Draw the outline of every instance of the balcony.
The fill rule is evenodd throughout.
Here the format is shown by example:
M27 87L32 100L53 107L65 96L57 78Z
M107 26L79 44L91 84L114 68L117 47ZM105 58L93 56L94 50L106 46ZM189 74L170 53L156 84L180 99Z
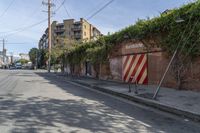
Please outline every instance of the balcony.
M74 26L73 31L81 31L82 30L82 26Z
M81 39L82 37L82 36L79 32L78 34L74 34L74 38L77 39Z
M65 32L65 29L64 28L57 28L53 31L57 33L61 33Z

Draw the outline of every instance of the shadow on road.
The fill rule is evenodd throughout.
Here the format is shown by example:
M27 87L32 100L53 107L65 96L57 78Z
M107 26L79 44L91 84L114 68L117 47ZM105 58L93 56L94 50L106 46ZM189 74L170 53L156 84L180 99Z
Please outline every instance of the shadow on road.
M93 92L89 90L78 87L67 83L63 81L58 81L54 76L43 73L37 73L38 75L43 77L47 80L52 84L56 85L67 93L80 98L75 99L63 100L55 99L51 99L43 97L35 97L29 98L25 100L13 100L12 96L0 99L0 127L6 125L7 122L11 121L15 121L15 128L10 132L25 133L31 133L43 131L44 132L56 132L65 133L63 132L76 133L80 132L83 130L86 132L95 132L118 133L135 133L144 132L155 133L159 132L167 133L180 132L184 133L193 132L198 132L194 126L187 125L168 117L162 116L153 112L142 109L112 98Z

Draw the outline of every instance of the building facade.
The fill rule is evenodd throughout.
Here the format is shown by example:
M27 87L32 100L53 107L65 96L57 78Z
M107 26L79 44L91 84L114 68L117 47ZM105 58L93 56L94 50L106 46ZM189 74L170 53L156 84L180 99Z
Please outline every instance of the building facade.
M60 38L69 40L84 41L96 40L98 37L102 35L100 31L94 26L85 20L86 19L81 18L80 21L76 21L73 19L69 19L65 20L61 23L56 22L58 21L53 21L51 25L52 31L52 46L54 46L59 43L63 43L61 42L63 41L59 42ZM39 41L39 49L47 49L48 47L48 28L47 28L42 36Z
M23 53L21 53L19 54L21 59L28 60L29 62L30 59L29 54Z
M1 50L0 53L0 68L7 66L11 63L10 61L10 57L6 55L7 50L5 48L3 52Z

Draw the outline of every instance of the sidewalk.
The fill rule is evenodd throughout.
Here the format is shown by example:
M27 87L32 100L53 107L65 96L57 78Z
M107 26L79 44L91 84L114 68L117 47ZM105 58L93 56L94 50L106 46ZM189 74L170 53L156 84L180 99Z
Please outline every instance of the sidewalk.
M160 110L172 113L178 115L183 116L187 118L192 119L196 121L200 121L200 93L196 92L188 91L183 91L167 88L161 88L161 90L158 95L157 100L152 100L153 95L156 89L156 86L144 85L138 85L138 92L140 93L136 94L134 92L134 87L136 86L132 85L132 91L130 94L128 91L128 85L126 84L116 82L99 80L94 79L90 78L70 78L71 81L100 91L114 95L133 101L139 103L156 108Z

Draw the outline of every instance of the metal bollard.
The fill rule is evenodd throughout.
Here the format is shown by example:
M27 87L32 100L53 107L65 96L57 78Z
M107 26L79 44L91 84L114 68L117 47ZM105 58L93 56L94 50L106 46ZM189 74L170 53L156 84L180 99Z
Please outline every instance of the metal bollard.
M131 93L131 84L134 78L135 77L131 76L128 82L129 86L129 91L127 92Z
M137 94L138 94L137 81L135 77L133 76L131 76L129 81L128 82L129 88L128 92L131 93L131 84L133 80L135 84L135 89L134 93Z
M129 88L128 92L131 93L131 82L128 82Z
M138 94L137 81L135 78L135 94Z

